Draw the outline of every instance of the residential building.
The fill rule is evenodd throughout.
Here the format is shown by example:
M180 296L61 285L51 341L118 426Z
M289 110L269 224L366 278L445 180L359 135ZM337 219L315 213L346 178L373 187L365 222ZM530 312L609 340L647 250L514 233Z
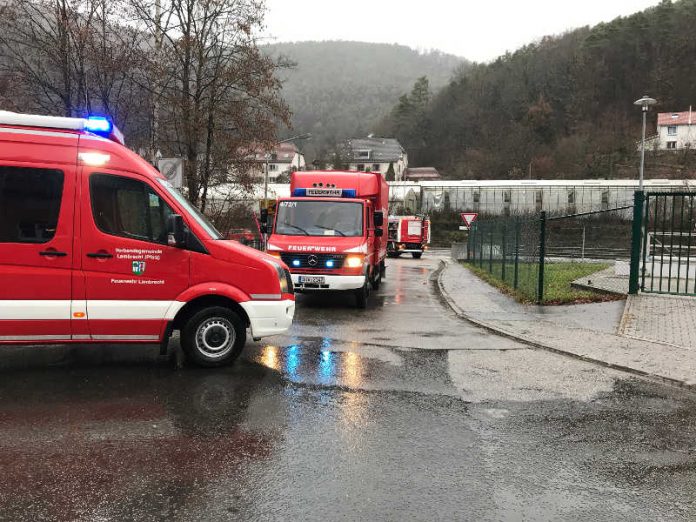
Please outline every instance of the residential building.
M408 158L406 152L397 139L377 137L370 135L366 138L354 138L347 140L346 145L348 159L347 163L349 170L379 172L386 177L391 165L393 169L395 180L402 180L404 172L408 166Z
M267 161L268 167L269 182L273 183L282 175L288 176L294 170L303 170L306 166L304 156L293 142L284 142L276 145L273 150L267 151L258 148L254 154L253 161L254 165L252 171L256 177L260 178L264 177Z
M670 113L659 113L657 124L657 148L660 150L678 150L696 147L696 116L690 108L690 111Z

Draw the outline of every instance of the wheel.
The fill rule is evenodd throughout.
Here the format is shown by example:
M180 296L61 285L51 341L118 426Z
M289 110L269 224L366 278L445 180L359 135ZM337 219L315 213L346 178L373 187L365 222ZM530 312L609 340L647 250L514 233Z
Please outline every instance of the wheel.
M222 307L211 307L198 311L185 323L181 333L181 345L188 358L197 365L205 367L216 367L231 363L239 356L246 342L246 328L240 317L230 309Z
M356 307L360 309L365 309L367 306L367 302L369 297L370 291L370 284L367 277L365 279L365 284L360 288L354 291Z
M422 252L412 252L412 257L415 259L420 259L422 256Z
M388 252L387 255L390 258L395 258L399 257L400 254L397 252Z

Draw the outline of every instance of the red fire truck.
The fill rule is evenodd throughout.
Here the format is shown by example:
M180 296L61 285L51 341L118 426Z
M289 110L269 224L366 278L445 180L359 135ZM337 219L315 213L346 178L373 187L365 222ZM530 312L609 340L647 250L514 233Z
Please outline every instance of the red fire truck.
M335 171L294 172L291 177L291 197L278 200L273 230L268 242L268 252L284 261L290 269L296 292L327 291L353 291L358 308L365 308L371 288L377 290L385 273L386 242L382 227L388 207L388 186L381 173Z
M108 118L67 118L0 112L0 344L91 343L160 343L164 352L173 330L181 331L181 345L191 360L202 366L217 366L235 360L245 344L247 328L253 338L282 334L290 328L296 306L288 267L272 257L224 238L155 168L124 146L122 135Z
M420 259L424 251L428 250L431 236L431 229L430 220L424 216L390 216L388 222L388 242L387 249L389 257L398 257L403 253L411 253L412 257L416 259Z

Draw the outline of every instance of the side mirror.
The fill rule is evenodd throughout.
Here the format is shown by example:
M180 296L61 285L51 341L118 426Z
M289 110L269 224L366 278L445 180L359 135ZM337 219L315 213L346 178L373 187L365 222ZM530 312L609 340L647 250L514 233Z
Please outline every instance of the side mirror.
M384 223L384 217L383 212L379 211L377 211L376 213L375 211L373 218L375 228L376 227L382 227Z
M174 214L169 217L167 229L168 234L167 238L167 242L169 246L180 248L185 246L186 242L185 231L185 226L182 215Z
M384 234L384 232L382 228L376 228L374 231L375 237L382 237Z
M268 210L264 208L265 209L261 209L260 214L259 224L260 226L260 230L262 234L266 234L268 231Z

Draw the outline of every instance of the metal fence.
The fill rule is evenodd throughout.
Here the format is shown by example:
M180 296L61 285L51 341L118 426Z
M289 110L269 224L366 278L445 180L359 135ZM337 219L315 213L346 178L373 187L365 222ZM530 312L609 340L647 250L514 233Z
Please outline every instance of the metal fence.
M569 277L577 272L579 278L587 273L604 269L619 261L625 263L627 279L629 262L631 255L631 230L632 222L625 217L634 205L622 205L614 208L573 214L551 215L543 211L539 215L492 218L476 221L470 231L467 243L467 262L474 266L487 272L499 281L503 282L525 300L542 303L552 299L561 283L566 284Z
M634 234L634 253L642 252L639 266L640 272L640 290L647 293L655 293L685 295L696 295L696 213L695 202L696 194L689 192L648 192L644 194L636 192L636 206L643 211L636 212ZM632 268L632 277L638 267L635 259ZM642 244L636 244L639 237Z

